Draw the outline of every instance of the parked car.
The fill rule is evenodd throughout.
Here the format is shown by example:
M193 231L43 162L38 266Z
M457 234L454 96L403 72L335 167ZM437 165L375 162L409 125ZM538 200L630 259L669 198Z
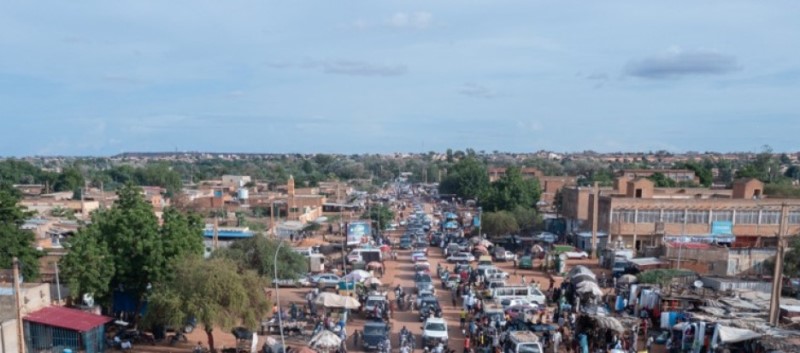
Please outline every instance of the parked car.
M390 327L388 323L376 320L377 321L369 321L365 323L363 330L363 347L365 351L373 351L378 350L379 346L390 336Z
M312 286L323 288L337 288L339 283L342 279L340 277L334 274L316 274L318 275L310 276L309 280Z
M312 285L308 278L301 278L299 279L272 279L272 285L274 286L276 285L280 287L307 287Z
M447 259L448 262L471 262L475 261L475 257L471 254L462 252L461 253L457 253L450 255Z
M428 318L422 326L422 339L424 347L432 347L441 343L446 347L448 344L449 339L448 332L448 327L446 321L442 318L435 318Z

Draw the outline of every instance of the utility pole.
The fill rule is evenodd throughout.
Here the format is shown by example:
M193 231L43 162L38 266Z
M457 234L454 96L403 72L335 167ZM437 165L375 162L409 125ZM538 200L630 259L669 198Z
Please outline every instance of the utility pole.
M781 212L776 255L775 267L774 269L771 298L770 303L769 322L771 326L777 326L780 318L780 299L782 288L782 274L784 262L784 255L785 249L784 242L784 238L786 234L788 210L787 204L784 202L781 206Z
M599 205L599 184L595 180L593 188L593 207L592 230L591 245L591 249L590 258L597 258L597 241L598 223L599 211L598 212Z
M270 232L274 239L275 236L274 211L274 200L271 201L270 218Z
M26 352L24 333L24 328L22 316L22 295L20 287L20 264L18 258L14 257L12 261L13 263L12 279L14 283L13 285L15 297L16 317L18 334L17 332L18 348L20 353Z

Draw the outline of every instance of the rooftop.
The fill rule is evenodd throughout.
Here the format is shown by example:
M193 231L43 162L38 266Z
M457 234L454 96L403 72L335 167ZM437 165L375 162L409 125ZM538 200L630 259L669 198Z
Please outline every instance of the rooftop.
M56 306L52 306L37 311L26 316L24 320L29 322L81 332L85 332L94 328L105 324L113 320L113 318L89 313L79 310Z

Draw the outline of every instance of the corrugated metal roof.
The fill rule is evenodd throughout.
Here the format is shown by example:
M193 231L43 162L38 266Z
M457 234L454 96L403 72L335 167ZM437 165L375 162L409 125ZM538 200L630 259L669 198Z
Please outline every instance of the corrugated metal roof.
M62 307L53 306L47 307L25 316L24 320L31 322L49 326L57 327L80 332L85 332L101 325L103 325L113 320L113 318L89 313L79 310Z

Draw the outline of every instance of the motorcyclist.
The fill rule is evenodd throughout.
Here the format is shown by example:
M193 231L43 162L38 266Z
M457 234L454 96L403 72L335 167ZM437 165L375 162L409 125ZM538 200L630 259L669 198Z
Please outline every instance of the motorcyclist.
M406 326L403 326L400 332L400 336L403 337L405 337L411 333L407 330Z

